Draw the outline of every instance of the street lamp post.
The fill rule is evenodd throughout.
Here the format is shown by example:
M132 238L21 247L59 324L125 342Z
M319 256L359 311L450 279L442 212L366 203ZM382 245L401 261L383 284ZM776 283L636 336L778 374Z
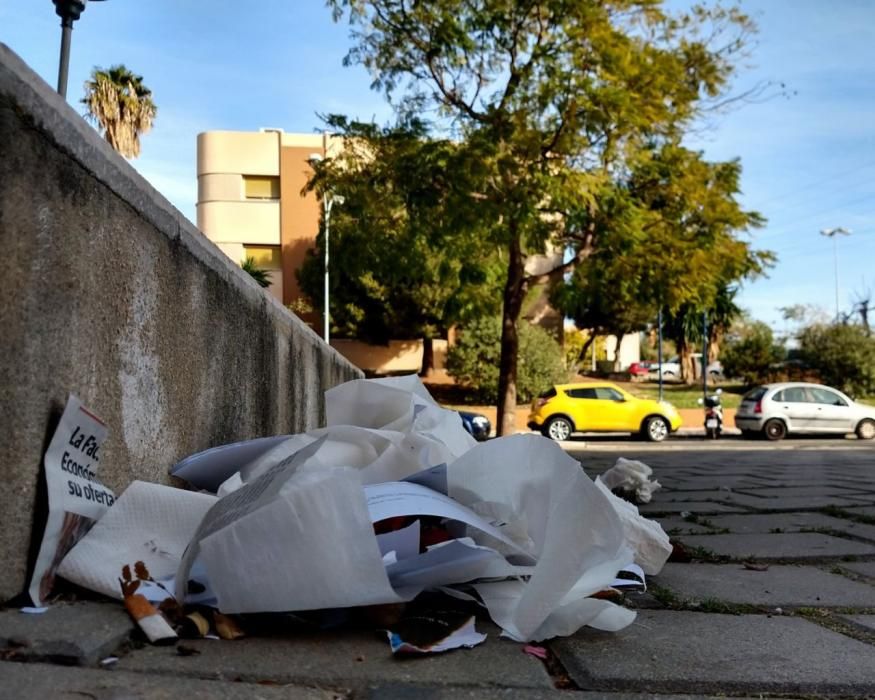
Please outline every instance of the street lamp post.
M330 216L334 204L343 205L345 198L329 191L323 197L323 210L325 235L324 240L324 295L323 306L324 318L323 335L327 345L330 340L330 314L329 291L329 259L330 237ZM314 153L309 156L308 161L312 166L324 160L321 154Z
M835 289L836 321L840 319L839 302L839 294L838 271L837 254L836 235L851 235L851 230L840 227L834 227L836 228L822 229L819 234L832 238L834 251L834 267Z
M69 61L69 57L73 22L79 19L85 8L87 0L53 0L55 7L56 13L61 19L62 34L59 67L57 91L62 97L66 98Z

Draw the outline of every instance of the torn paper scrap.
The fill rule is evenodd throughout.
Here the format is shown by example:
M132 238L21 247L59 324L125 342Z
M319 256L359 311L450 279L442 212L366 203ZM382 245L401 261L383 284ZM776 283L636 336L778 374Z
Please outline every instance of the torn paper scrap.
M438 653L459 648L471 648L480 644L486 640L487 635L476 632L474 616L470 616L460 627L454 630L444 637L431 642L421 642L417 643L406 641L402 634L397 632L387 632L392 652L396 654L417 654Z
M41 544L28 591L30 597L35 606L40 606L51 591L56 569L66 554L88 531L114 501L114 494L97 480L101 448L108 431L104 423L85 407L77 397L71 394L43 460L48 497L48 515Z
M669 538L657 521L641 516L636 506L629 502L614 495L598 476L595 481L596 486L610 502L615 509L620 519L627 544L631 547L635 554L635 561L647 575L655 575L659 573L671 554L672 548Z
M651 480L652 470L649 466L640 461L627 459L620 457L612 468L607 471L600 477L609 490L620 496L637 504L645 504L651 502L653 492L661 488L661 484L655 480Z

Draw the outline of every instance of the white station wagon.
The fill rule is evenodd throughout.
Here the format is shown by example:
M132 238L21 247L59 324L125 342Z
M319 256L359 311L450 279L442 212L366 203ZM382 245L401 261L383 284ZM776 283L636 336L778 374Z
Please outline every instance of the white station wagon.
M788 433L823 434L834 434L843 435L854 432L861 439L869 440L875 438L875 407L856 402L838 390L818 384L804 383L777 383L756 387L744 396L735 416L735 424L747 438L761 432L768 440L782 440Z

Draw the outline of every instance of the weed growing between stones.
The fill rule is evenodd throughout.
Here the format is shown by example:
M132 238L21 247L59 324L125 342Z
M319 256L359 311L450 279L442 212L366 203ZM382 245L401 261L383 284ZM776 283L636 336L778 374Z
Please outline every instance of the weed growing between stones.
M804 607L798 609L792 613L829 630L857 640L871 644L875 643L875 632L869 629L840 618L836 615L857 615L872 614L872 608L843 608L829 609Z
M681 598L671 590L651 584L648 590L663 606L670 610L680 610L706 613L739 615L748 614L763 614L767 612L763 608L748 604L740 603L734 603L713 598L708 598L701 600L693 600Z
M826 515L865 524L875 525L875 516L871 516L866 514L852 512L841 508L837 506L826 506L819 511Z

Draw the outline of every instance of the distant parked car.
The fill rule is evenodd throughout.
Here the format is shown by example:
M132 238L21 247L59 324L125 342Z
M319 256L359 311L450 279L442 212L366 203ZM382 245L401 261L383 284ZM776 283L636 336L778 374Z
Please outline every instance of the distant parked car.
M680 378L681 374L680 362L678 356L661 363L663 378L670 379ZM660 363L652 363L650 370L653 373L658 375L660 367Z
M836 389L817 384L787 382L758 386L744 396L735 416L735 423L744 436L751 437L760 433L769 440L779 440L792 433L818 433L844 435L853 432L861 439L870 440L875 438L875 407L858 403Z
M478 441L485 441L490 436L491 430L491 424L488 418L482 414L464 411L457 411L461 418L464 428Z
M655 364L648 361L642 361L638 362L634 362L630 364L627 370L631 376L647 376L651 371L651 367Z
M663 377L667 379L679 379L681 376L680 358L674 357L662 363L662 367ZM723 369L720 361L716 361L709 364L706 368L709 378L713 381L724 379ZM701 363L701 354L695 352L692 356L695 363ZM658 373L659 363L654 363L650 372Z
M660 442L681 425L681 419L675 408L669 403L635 397L609 382L589 382L581 383L556 385L533 401L527 426L554 440L567 440L573 432L630 432L641 435L649 441Z

